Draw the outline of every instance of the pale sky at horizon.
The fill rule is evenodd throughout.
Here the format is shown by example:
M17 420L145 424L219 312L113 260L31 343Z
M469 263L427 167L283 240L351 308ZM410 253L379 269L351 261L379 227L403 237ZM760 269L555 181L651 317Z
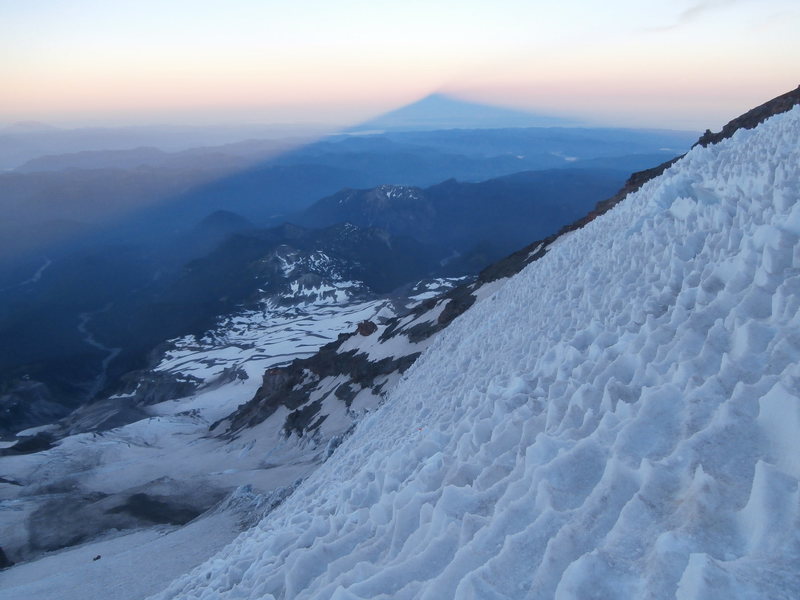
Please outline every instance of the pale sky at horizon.
M716 127L750 107L800 84L800 2L794 0L646 0L476 1L298 0L291 2L268 0L137 0L24 0L0 0L0 124L23 120L39 120L56 124L311 122L344 124L364 119L438 91L465 98L608 125L686 128Z

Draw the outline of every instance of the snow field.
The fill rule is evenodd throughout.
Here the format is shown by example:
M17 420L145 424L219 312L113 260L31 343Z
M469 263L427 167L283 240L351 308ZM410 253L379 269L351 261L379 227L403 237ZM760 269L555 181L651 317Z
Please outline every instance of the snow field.
M409 371L381 408L363 419L351 437L276 510L216 556L153 598L420 599L793 598L800 596L800 529L798 525L800 462L800 360L800 108L716 145L697 149L610 212L577 231L447 328Z
M295 358L311 356L324 344L336 339L338 334L352 332L359 321L389 317L394 315L388 300L354 302L347 296L343 299L338 297L339 305L326 298L292 307L281 307L267 304L262 311L249 310L222 320L217 327L198 339L194 336L186 336L172 341L172 346L155 370L199 377L205 382L210 382L219 377L225 369L243 368L250 379L260 380L266 368L289 363ZM356 287L352 282L347 282L350 287ZM250 399L240 394L240 398Z

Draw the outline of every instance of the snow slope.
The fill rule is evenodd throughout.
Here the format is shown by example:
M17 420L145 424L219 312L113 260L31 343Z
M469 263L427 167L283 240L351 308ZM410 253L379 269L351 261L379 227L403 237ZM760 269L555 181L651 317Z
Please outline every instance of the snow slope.
M800 107L711 147L699 147L617 207L550 247L548 253L455 321L412 366L381 408L365 417L353 434L280 506L214 558L178 580L156 598L508 599L529 598L795 598L800 596L800 529L798 525L800 462L800 365Z

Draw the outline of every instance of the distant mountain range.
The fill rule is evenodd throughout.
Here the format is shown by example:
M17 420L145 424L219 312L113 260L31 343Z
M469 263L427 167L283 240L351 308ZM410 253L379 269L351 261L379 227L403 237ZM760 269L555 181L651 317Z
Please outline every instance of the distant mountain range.
M298 147L289 142L247 142L175 152L149 148L102 152L92 151L43 157L28 162L22 169L0 175L0 288L14 282L3 283L3 258L28 252L37 262L42 253L56 252L47 246L115 225L111 238L133 242L170 236L219 209L235 212L261 226L273 226L291 218L319 199L345 188L367 189L382 184L428 186L453 178L463 181L481 181L526 170L602 168L627 173L648 168L687 149L697 135L684 132L567 128L525 128L521 129L462 129L389 133L378 135L340 135Z
M0 128L0 135L7 134L20 134L42 132L51 132L59 130L58 127L45 123L37 121L19 121Z
M63 154L49 154L31 159L14 169L14 173L71 170L132 169L144 167L179 168L196 168L206 167L219 169L227 167L240 169L257 162L262 162L308 143L313 140L296 138L276 140L249 140L216 146L197 147L173 152L167 152L152 146L143 146L129 149L111 150L88 150Z
M331 127L319 125L233 125L211 126L149 125L143 126L61 128L38 122L20 122L0 129L0 171L15 169L28 161L42 157L91 151L105 152L109 151L130 150L143 147L154 147L166 152L177 152L194 148L238 143L247 140L270 140L302 137L308 139L330 133Z
M260 141L326 135L331 133L331 127L318 124L304 125L253 125L197 126L153 125L144 126L63 128L36 121L21 121L0 128L0 170L18 168L26 162L45 156L91 152L128 151L149 148L167 152L176 152L198 147L233 144L248 140ZM466 101L442 94L432 94L418 101L345 129L349 133L360 133L370 131L403 131L426 130L569 126L580 125L577 121L502 107ZM143 154L145 160L159 160L164 158L149 154ZM103 161L103 156L83 156L87 160L91 158ZM38 166L53 168L47 162L25 167ZM102 166L100 161L95 167Z
M449 256L454 263L452 275L475 271L522 246L532 238L542 238L552 233L554 225L568 223L587 213L599 199L612 195L623 182L624 176L618 171L585 169L574 171L556 170L524 172L475 183L467 183L450 180L426 188L384 185L364 190L345 190L316 202L297 218L305 226L329 226L335 223L348 222L364 227L379 227L395 235L409 236L437 249L442 259Z

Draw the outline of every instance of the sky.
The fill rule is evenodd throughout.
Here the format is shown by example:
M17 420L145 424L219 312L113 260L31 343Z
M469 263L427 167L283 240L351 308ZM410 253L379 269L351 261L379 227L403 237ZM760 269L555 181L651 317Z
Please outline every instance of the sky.
M355 123L437 91L467 99L578 119L591 124L694 129L717 128L744 110L800 85L800 2L793 0L429 0L0 0L0 125L22 120L37 120L60 125L171 123L188 124L233 123Z

